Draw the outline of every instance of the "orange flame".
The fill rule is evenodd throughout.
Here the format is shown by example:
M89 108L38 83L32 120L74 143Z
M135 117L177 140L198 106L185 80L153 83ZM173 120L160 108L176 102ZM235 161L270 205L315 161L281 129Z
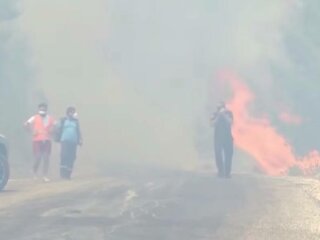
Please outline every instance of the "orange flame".
M288 124L297 125L301 124L302 122L302 120L300 116L298 116L291 114L287 112L284 112L279 114L279 119L283 122Z
M272 126L270 121L265 117L253 117L249 111L249 105L254 101L255 97L248 87L241 82L235 75L229 72L225 72L219 76L224 80L231 84L233 93L233 97L229 104L229 108L233 111L235 120L234 123L233 130L235 145L240 149L246 152L256 160L261 168L266 174L275 176L287 174L289 169L296 166L302 170L304 174L312 174L320 164L320 155L318 151L312 151L306 156L302 158L297 158L294 153L292 147L285 138L285 137L278 133L276 129Z

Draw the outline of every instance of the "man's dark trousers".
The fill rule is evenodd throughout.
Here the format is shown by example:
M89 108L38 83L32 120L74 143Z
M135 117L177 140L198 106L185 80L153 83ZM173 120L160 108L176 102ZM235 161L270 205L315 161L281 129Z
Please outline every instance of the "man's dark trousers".
M77 144L72 142L64 141L65 142L61 142L61 154L60 171L60 175L61 177L66 179L70 179L72 173L75 160L76 160Z
M222 139L216 138L215 141L215 155L216 163L218 170L218 175L221 177L230 177L232 167L233 149L233 139Z

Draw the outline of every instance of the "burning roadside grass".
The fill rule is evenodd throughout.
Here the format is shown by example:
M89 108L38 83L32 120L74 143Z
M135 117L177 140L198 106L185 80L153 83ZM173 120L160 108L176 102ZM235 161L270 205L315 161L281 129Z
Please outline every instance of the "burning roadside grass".
M284 136L279 133L267 117L255 117L250 114L249 106L255 99L255 95L233 72L225 71L220 76L221 80L229 83L232 89L233 97L228 103L229 108L233 111L235 122L234 120L233 132L235 144L238 148L250 155L256 161L258 166L261 171L268 175L275 176L288 175L314 175L318 173L318 169L320 165L320 153L315 150L310 151L306 156L299 157L294 154L293 148ZM289 121L290 116L286 114L286 120Z

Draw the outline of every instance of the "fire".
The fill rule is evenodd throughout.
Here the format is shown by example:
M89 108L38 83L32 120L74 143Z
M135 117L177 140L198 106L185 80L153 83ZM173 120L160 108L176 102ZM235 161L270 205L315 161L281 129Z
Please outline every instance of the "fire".
M297 116L287 112L283 112L279 114L279 118L282 122L293 125L298 125L302 123L302 120L300 116Z
M246 152L253 157L264 172L269 175L277 176L287 174L290 168L297 167L302 170L304 174L312 174L316 168L320 165L320 154L316 151L312 151L306 156L299 158L294 154L293 147L288 142L285 137L278 133L269 120L265 117L255 117L250 114L249 107L251 103L255 100L255 96L246 85L244 85L233 73L225 72L220 76L230 84L233 92L233 97L228 104L234 115L235 121L234 120L233 132L235 144L238 148ZM292 120L287 114L285 120ZM296 123L298 118L293 118Z

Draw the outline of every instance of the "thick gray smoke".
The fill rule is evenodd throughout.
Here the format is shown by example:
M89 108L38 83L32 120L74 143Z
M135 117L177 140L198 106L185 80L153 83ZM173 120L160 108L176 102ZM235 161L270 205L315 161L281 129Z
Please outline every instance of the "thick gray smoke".
M225 68L238 72L259 95L259 106L272 113L281 110L274 106L279 101L292 110L296 111L294 94L301 85L294 74L298 63L293 61L305 51L296 49L309 42L308 36L301 40L304 14L317 1L310 1L305 6L303 1L274 0L266 1L246 0L242 1L230 0L199 1L163 0L159 1L141 0L91 0L58 1L46 0L23 0L23 14L20 24L31 44L33 53L32 62L36 67L36 80L39 88L44 89L53 113L59 116L69 104L78 106L83 125L86 143L82 156L83 161L113 162L142 162L157 163L180 168L193 168L199 164L212 160L212 140L208 119L218 99L229 96L217 88L216 73ZM277 95L271 93L278 89ZM282 89L276 86L281 83Z
M17 1L9 0L0 0L0 111L1 115L0 120L0 133L5 134L8 138L10 142L12 158L13 164L19 161L26 152L25 139L22 137L23 135L22 123L28 110L29 104L29 93L31 89L31 74L29 64L28 53L26 44L26 40L20 32L17 24L19 15L19 10L17 5ZM21 160L19 164L21 166Z

